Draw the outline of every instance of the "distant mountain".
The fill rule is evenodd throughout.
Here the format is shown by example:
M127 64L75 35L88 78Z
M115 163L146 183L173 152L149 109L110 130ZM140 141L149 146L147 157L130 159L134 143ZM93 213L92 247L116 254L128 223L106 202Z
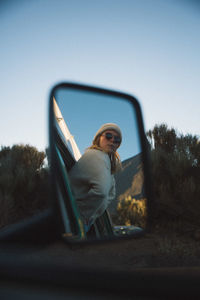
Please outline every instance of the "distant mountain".
M122 162L122 170L115 175L116 185L116 199L111 203L109 207L109 212L114 213L117 207L118 202L128 196L131 196L132 198L139 199L144 198L143 183L143 170L141 158L141 154L139 154L126 160Z

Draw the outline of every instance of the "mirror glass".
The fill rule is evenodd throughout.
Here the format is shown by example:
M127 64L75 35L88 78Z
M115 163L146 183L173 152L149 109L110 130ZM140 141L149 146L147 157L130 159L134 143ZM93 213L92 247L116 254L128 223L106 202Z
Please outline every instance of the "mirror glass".
M92 90L61 87L56 89L51 100L53 113L52 142L55 163L52 171L55 184L57 199L63 224L63 237L71 240L108 238L136 234L143 231L145 227L147 211L142 158L141 138L138 126L137 110L130 100L104 92L100 93ZM98 131L102 131L97 146L88 150L93 144L94 138ZM116 151L121 161L116 160L116 164L112 168L111 157L115 157ZM105 125L108 130L102 130L102 124L114 123L114 125ZM110 149L104 148L104 141L109 144ZM121 137L118 129L120 127Z

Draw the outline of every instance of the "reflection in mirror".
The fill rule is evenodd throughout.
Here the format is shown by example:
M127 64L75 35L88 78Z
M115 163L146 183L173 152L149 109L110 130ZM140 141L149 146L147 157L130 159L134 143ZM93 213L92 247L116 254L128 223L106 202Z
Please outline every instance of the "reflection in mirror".
M56 164L53 176L56 184L56 195L63 223L63 236L73 240L103 238L128 235L141 232L145 228L147 211L146 206L146 198L144 184L141 144L137 118L137 112L132 102L111 94L99 93L85 89L80 89L60 87L55 92L53 96L53 111L54 115L53 142Z

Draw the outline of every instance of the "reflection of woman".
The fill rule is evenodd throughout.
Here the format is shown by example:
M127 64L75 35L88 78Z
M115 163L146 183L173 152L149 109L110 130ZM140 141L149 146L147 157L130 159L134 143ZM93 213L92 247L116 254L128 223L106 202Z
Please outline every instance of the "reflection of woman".
M95 222L96 218L102 215L107 208L109 204L115 197L115 185L114 174L120 165L120 161L118 153L116 151L121 144L122 136L120 128L115 123L106 123L98 130L94 138L92 146L88 148L84 154L69 172L70 181L72 186L72 189L78 205L86 230Z

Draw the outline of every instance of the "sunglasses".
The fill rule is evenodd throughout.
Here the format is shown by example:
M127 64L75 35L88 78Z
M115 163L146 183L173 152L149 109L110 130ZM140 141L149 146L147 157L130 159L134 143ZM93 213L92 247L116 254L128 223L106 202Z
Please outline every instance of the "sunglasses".
M107 140L112 140L110 139L114 138L114 143L116 144L120 144L121 142L121 138L118 136L114 135L111 133L108 132L104 134L101 134L106 137Z

